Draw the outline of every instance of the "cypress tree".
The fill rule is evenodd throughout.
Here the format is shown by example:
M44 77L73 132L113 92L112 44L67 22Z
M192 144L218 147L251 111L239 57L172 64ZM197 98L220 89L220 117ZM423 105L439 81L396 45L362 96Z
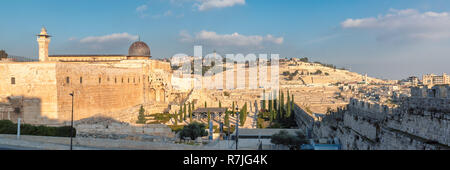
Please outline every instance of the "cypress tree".
M224 119L225 122L224 122L227 127L230 128L229 115L230 117L228 110L225 115L225 119L224 117L225 121Z
M175 113L173 116L175 123L174 121L174 125L178 125L178 115L176 110Z
M145 108L144 110L143 106L141 106L139 111L138 120L136 123L140 124L144 124L146 123L145 112Z
M243 107L240 111L240 116L239 114L240 118L240 125L243 126L245 124L247 112L247 103L245 103Z
M209 122L211 121L211 115L209 109L207 113L208 117L208 124L209 126Z
M273 109L273 101L271 93L269 96L268 110L270 113Z
M280 117L283 119L285 117L284 102L284 91L283 93L280 89L280 102L279 100L280 105L279 109L280 111L279 110L280 114Z
M219 103L219 108L222 108L222 105L220 100Z
M178 113L179 115L179 119L180 121L184 118L182 118L183 109L182 111L183 106L181 105L180 104L180 109Z
M278 110L277 106L278 108L277 97L278 97L276 92L275 90L274 94L273 98L274 96L273 103L273 108L275 111L279 111Z
M205 108L207 108L207 102L205 100Z
M287 92L287 96L286 111L286 116L288 119L291 115L291 112L292 108L291 110L292 102L290 96L289 91Z
M266 110L266 101L265 90L263 90L263 97L262 102L262 106L261 110Z
M192 112L191 103L189 103L188 106L189 106L188 109L189 118L189 122L192 122Z
M183 120L186 121L187 113L187 107L185 103L184 105L183 116Z
M233 100L232 107L232 116L235 117L235 102Z

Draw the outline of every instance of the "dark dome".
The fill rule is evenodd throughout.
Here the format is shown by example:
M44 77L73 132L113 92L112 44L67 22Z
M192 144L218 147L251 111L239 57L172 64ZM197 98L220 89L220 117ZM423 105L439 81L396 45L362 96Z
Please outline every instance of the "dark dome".
M146 56L150 57L151 55L150 49L148 45L145 43L141 41L137 41L132 44L129 49L129 56Z

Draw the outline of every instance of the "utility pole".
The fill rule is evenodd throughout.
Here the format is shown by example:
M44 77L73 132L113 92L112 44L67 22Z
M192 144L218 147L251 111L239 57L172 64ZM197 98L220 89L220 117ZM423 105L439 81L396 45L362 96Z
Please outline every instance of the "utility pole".
M21 121L20 114L18 118L17 132L17 140L21 139L20 138L20 127Z
M73 138L72 140L73 136L72 138L73 134L73 115L74 105L73 107L74 103L74 92L70 93L70 94L72 98L72 107L71 122L71 127L70 134L71 132L70 137L70 150L73 150L72 144Z

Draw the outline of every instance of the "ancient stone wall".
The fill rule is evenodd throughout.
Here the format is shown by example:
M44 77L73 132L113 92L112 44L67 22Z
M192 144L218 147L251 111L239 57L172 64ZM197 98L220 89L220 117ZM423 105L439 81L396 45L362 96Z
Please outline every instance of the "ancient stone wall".
M375 141L377 138L377 126L378 126L376 122L366 119L362 118L364 117L359 117L356 115L349 114L345 114L344 117L344 126L347 127L348 127L355 131L361 135L366 137L371 140Z
M440 98L418 97L411 97L403 100L401 105L397 108L380 109L384 108L374 103L352 99L346 110L344 110L344 121L341 123L338 121L332 123L328 122L321 122L321 126L313 131L318 135L324 137L336 137L340 138L343 149L382 149L395 150L399 149L403 150L430 149L450 149L450 126L448 122L450 117L448 109L449 105L449 100Z
M78 120L95 116L100 116L113 117L107 113L117 112L128 108L140 105L143 103L143 87L142 72L141 68L120 68L105 66L70 63L58 63L56 69L58 108L58 121L67 121L71 119L72 103L72 98L69 94L74 92L74 119Z
M17 63L13 62L11 63L0 63L0 87L0 97L5 100L17 98L21 100L14 100L17 101L9 104L17 105L13 108L15 109L19 107L21 113L24 113L23 117L24 122L29 123L36 123L40 122L44 124L50 124L54 123L54 120L58 119L57 109L57 97L56 63L49 62L47 63L40 63L36 62L24 63L23 62Z

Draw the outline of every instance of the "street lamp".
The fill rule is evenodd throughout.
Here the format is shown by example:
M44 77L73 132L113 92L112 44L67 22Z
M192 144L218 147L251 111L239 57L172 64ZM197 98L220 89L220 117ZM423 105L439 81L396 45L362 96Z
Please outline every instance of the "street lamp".
M70 134L71 132L70 137L70 150L72 150L72 142L73 138L72 140L73 132L73 112L74 108L73 110L74 106L73 107L74 99L74 92L72 92L73 93L70 93L71 98L72 96L72 107L71 122L71 127Z
M235 139L236 145L235 143L236 149L237 151L238 149L238 143L239 123L240 119L239 115L240 111L239 112L239 108L237 105L236 109L237 113L236 114L236 132Z

